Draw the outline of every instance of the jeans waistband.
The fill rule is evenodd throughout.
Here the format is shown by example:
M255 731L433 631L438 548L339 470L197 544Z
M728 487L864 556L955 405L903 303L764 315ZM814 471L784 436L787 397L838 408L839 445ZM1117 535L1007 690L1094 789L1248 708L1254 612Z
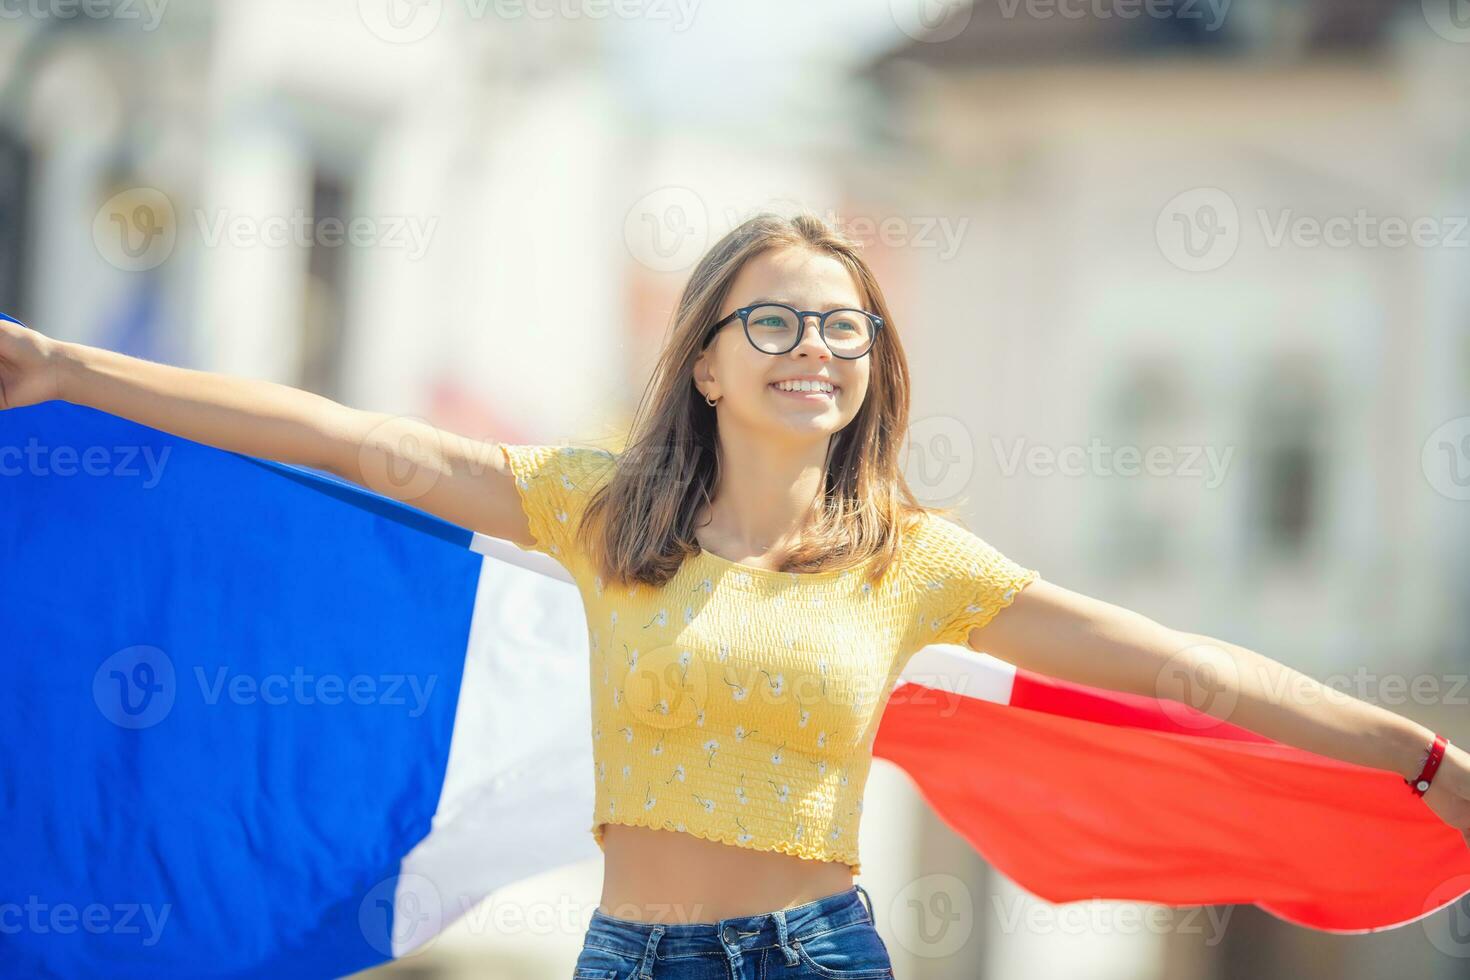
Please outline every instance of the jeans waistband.
M594 908L587 932L587 942L634 958L650 954L655 947L660 958L724 949L727 954L758 951L773 946L786 947L792 939L805 940L857 922L873 923L871 896L861 885L854 883L853 887L799 906L760 914L724 918L712 923L667 923L630 920L614 917Z

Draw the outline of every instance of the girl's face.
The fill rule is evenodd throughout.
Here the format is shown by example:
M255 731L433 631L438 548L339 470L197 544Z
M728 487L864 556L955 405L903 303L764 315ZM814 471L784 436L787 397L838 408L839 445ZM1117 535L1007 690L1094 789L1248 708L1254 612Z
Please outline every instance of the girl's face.
M717 413L721 425L736 424L771 436L827 438L844 428L857 414L867 390L873 353L854 359L834 357L819 334L817 317L803 317L803 333L795 348L778 356L763 352L748 341L738 316L722 326L694 366L694 383L707 398L718 398ZM796 247L767 251L747 261L732 284L726 302L714 323L740 308L766 301L780 302L801 310L827 311L838 308L867 309L857 285L843 264L831 256ZM821 378L835 387L832 393L780 391L775 383L796 378Z

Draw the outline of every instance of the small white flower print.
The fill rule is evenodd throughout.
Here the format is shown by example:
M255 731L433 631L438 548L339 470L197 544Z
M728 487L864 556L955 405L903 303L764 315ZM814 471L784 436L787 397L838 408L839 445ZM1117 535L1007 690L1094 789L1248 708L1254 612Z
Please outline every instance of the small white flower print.
M606 766L605 762L599 762L597 768L597 777L599 781L605 780L606 774Z
M751 734L753 734L754 730L747 731L743 726L737 726L735 730L735 735L737 742L742 741Z
M771 780L767 780L775 792L778 802L785 804L789 802L789 786L785 784L778 786Z
M630 777L631 771L631 766L626 764L621 768L622 776L626 779Z
M717 658L720 663L727 662L731 654L729 642L721 641L718 645Z
M625 740L627 743L631 743L633 739L633 731L630 727L626 726L618 730L625 735Z
M817 736L816 745L819 748L826 748L826 743L827 733L824 731L820 731Z
M685 781L686 773L683 764L680 763L675 765L670 777L664 782L668 783L676 779L679 781Z
M661 735L658 741L651 749L651 755L658 756L663 753L663 743L665 735Z
M772 691L776 696L780 696L784 687L784 675L779 673L773 675L761 668L761 673L766 674Z
M711 739L703 743L703 747L709 754L707 758L707 765L712 766L712 761L714 754L718 748L718 744L717 740Z
M806 727L810 719L811 715L810 710L804 708L799 710L798 723L799 727Z
M694 617L694 611L692 606L686 606L683 613L684 623L687 625L691 623Z
M711 798L703 798L695 794L691 794L707 812L713 812L715 808L715 801Z
M743 701L747 697L748 691L743 685L736 684L725 678L725 682L731 689L731 694L733 699L737 702Z
M771 759L772 764L777 765L781 765L783 761L781 751L784 746L784 741L781 746L772 754Z
M747 831L737 818L736 822L739 827L740 825L741 833L737 836L737 840L742 844L748 843L754 839L752 835Z
M644 805L645 811L650 811L656 803L656 799L651 794L651 785L646 790Z
M819 776L824 776L826 771L827 765L826 760L817 760L815 764Z
M697 712L696 719L696 727L703 727L705 722L705 714L702 708Z

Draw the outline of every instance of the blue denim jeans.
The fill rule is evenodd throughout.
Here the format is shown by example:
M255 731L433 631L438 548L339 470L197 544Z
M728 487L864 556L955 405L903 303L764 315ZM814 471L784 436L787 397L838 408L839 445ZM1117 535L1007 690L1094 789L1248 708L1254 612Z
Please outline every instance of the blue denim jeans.
M711 923L674 923L644 922L612 917L594 908L574 973L574 980L794 980L798 978L827 978L831 980L878 980L895 976L886 945L875 929L871 899L865 888L855 883L851 888L796 907L753 915L727 918Z

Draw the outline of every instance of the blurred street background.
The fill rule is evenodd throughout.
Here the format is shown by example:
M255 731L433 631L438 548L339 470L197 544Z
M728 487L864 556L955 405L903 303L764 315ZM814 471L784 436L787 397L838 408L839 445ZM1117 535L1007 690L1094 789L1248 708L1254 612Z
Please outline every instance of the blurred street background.
M1253 649L1470 744L1470 4L1463 0L741 0L0 0L0 307L49 335L181 365L290 383L364 409L419 416L466 436L514 442L581 442L617 448L695 260L727 230L758 211L814 210L862 242L886 289L915 379L907 477L928 504L961 504L968 524L1008 555L1063 586ZM863 877L902 979L1470 978L1470 900L1383 933L1343 936L1294 927L1247 904L1175 910L1109 899L1052 906L1013 884L934 818L900 773L875 761L862 830ZM601 863L589 861L497 891L424 950L375 972L437 980L568 976L601 885Z

